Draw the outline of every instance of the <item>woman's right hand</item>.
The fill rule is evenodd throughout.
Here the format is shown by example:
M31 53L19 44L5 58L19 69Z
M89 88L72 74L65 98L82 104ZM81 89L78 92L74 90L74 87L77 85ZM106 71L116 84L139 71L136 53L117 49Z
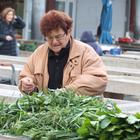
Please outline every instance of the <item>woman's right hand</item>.
M26 93L32 93L30 92L34 91L35 87L36 87L34 83L33 82L32 78L28 77L23 77L25 78L21 79L20 83L21 81L21 90Z
M13 40L13 37L9 35L7 35L6 38L7 41L9 41Z

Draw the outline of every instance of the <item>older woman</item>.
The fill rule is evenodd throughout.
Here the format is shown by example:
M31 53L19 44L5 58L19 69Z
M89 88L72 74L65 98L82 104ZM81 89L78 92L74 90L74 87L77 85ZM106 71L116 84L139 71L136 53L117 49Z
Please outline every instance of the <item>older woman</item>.
M6 8L2 11L0 19L0 43L1 41L0 46L0 54L3 55L9 55L16 56L17 54L17 50L15 34L15 29L23 29L25 27L25 23L23 21L20 17L15 15L15 10L10 7L9 7L7 8Z
M83 43L80 41L76 40L71 36L72 26L72 19L68 15L63 12L58 11L54 10L51 10L42 17L40 27L41 27L41 31L43 35L47 42L37 48L33 54L30 57L20 74L20 80L19 87L22 92L29 93L37 89L41 90L62 88L75 90L79 94L91 95L95 95L102 94L106 88L107 80L107 76L104 65L101 59L94 50L94 49L87 44Z

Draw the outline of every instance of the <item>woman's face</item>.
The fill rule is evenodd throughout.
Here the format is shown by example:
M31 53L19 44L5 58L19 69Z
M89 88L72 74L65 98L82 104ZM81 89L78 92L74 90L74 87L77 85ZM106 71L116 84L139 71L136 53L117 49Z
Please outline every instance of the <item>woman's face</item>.
M47 42L48 41L49 47L57 56L59 54L62 48L65 48L70 38L71 33L69 30L67 34L60 28L56 30L52 30L46 37Z
M9 12L8 13L5 18L5 19L7 22L11 22L12 21L14 17L14 13L11 11Z

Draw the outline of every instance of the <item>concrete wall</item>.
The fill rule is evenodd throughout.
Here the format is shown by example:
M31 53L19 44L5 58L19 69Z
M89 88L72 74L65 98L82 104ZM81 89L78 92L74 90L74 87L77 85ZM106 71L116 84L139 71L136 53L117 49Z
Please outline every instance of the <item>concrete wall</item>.
M75 25L76 38L80 38L81 35L83 31L88 30L92 30L94 34L96 34L97 26L99 25L100 21L100 16L102 5L101 0L77 0L76 18Z
M32 13L33 11L32 20L32 35L31 35L33 39L40 40L44 39L43 38L42 34L41 36L40 27L40 20L43 15L44 15L45 11L46 0L33 0L33 9Z
M111 31L114 36L115 34L115 37L124 37L125 33L125 28L127 20L126 13L127 12L129 12L128 7L126 10L126 6L127 0L112 0L113 13L112 18L112 22L113 20L112 25L112 31Z
M135 37L136 39L140 39L140 7L139 9L140 5L140 0L136 0L136 12L135 25Z
M23 13L24 20L26 24L25 28L23 30L23 38L27 40L30 39L31 39L31 35L32 31L31 32L32 20L32 0L28 1L30 0L24 0L24 15Z

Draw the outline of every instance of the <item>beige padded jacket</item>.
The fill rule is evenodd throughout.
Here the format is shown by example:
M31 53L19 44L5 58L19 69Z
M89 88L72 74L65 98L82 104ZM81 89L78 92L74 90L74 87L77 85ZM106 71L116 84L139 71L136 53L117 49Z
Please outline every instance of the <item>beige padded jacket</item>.
M91 95L98 95L103 93L106 87L107 83L107 75L104 64L103 63L101 57L97 55L93 48L88 45L77 40L73 40L72 42L71 40L71 45L69 57L64 69L63 79L63 83L62 88L71 89L75 90L78 94ZM47 90L49 77L48 72L47 66L48 64L48 43L45 43L37 48L35 51L30 57L28 61L24 66L23 70L20 73L20 78L19 76L20 81L23 77L27 76L31 77L39 90ZM21 86L19 83L19 88L21 91Z

